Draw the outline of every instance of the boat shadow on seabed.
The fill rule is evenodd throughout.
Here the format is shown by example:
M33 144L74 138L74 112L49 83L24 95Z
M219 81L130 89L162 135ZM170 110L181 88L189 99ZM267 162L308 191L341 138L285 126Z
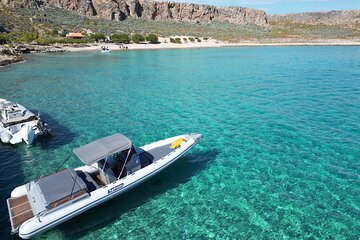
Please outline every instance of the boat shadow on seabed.
M78 239L89 233L108 226L118 219L122 214L126 213L163 193L179 186L180 184L185 183L202 171L211 163L214 161L219 153L217 150L202 151L196 150L191 153L181 158L166 169L146 182L124 194L94 208L69 221L62 224L53 230L59 232L60 230L62 237L69 239ZM43 234L43 236L54 234L52 230Z
M49 130L50 128L50 134L44 135L45 136L40 136L34 141L33 146L39 147L43 149L55 149L62 146L72 142L76 137L76 134L74 133L68 128L64 125L60 124L56 119L52 118L49 114L45 113L41 113L41 117L48 125Z

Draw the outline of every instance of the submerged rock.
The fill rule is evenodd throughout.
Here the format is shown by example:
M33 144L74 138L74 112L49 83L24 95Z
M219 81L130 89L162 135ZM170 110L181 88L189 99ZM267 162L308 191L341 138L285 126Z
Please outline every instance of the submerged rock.
M24 61L24 58L20 56L16 55L10 55L2 53L0 53L0 65L1 67L4 66Z
M13 47L0 47L0 66L5 66L14 63L16 63L24 61L23 54L32 53L39 53L37 52L45 53L66 52L68 51L64 49L64 48L56 46L49 46L29 45L17 45Z

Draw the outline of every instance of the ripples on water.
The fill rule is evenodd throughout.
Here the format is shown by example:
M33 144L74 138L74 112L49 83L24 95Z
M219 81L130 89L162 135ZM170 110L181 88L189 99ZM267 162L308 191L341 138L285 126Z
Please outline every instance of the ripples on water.
M26 63L0 69L0 96L23 104L41 112L53 131L52 137L38 140L33 147L0 145L0 201L0 219L1 239L8 239L10 228L5 201L14 187L55 170L70 153L72 149L95 139L119 132L128 135L137 146L181 133L200 132L204 134L205 144L201 144L167 170L141 186L45 233L38 238L61 239L155 239L205 239L209 238L226 239L334 238L345 239L357 239L360 234L360 167L359 163L360 123L360 47L262 47L250 48L113 52L107 56L96 52L31 56ZM66 163L66 167L77 167L81 163L73 158Z

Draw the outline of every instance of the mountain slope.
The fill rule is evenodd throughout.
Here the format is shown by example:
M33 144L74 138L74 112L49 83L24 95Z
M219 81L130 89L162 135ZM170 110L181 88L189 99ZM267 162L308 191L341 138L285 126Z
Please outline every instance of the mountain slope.
M101 19L122 21L128 18L138 18L152 20L170 20L191 22L200 23L206 23L214 21L234 23L240 25L253 24L259 26L268 26L267 14L261 10L239 7L218 7L214 6L172 2L160 2L148 0L16 0L0 0L4 4L11 7L20 8L34 8L55 7L68 10L83 16L101 18Z

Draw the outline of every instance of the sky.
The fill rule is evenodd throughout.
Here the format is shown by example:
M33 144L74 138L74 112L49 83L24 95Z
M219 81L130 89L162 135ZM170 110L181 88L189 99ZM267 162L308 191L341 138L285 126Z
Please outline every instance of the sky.
M219 6L235 6L248 7L260 9L265 10L268 14L290 13L309 12L320 11L343 10L353 10L355 9L360 10L360 0L166 0L168 1L183 2L187 2L201 4L207 4Z

